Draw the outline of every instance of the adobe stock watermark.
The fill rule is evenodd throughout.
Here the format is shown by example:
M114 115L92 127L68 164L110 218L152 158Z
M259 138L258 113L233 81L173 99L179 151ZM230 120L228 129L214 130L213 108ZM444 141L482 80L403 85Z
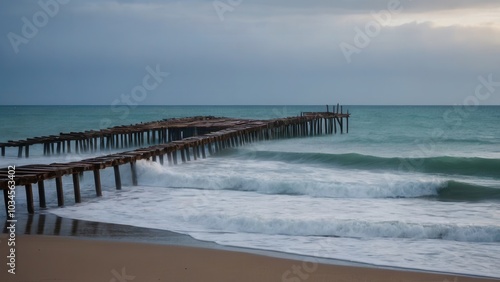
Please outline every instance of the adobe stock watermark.
M281 282L301 282L306 281L313 276L320 266L320 257L324 257L325 252L330 254L334 251L335 245L335 239L331 238L327 238L326 240L319 240L315 242L317 249L311 255L311 257L304 258L299 265L294 264L287 270L282 273L281 278ZM337 274L332 276L328 278L338 278ZM339 281L335 279L334 281Z
M399 0L390 0L387 4L387 9L381 10L378 12L372 11L371 14L373 19L366 23L363 30L357 26L354 28L355 34L353 39L353 43L341 42L339 46L347 62L350 63L352 62L352 55L361 53L361 51L369 46L373 38L377 37L380 33L383 27L390 24L394 15L401 13L403 10L403 6Z
M478 83L475 88L474 94L469 95L463 100L461 105L455 105L452 109L448 110L443 114L443 118L445 122L454 126L458 126L462 125L464 119L468 118L474 111L476 111L481 102L486 100L490 98L495 91L495 87L500 87L500 78L497 82L493 80L493 74L490 74L486 77L478 76Z
M306 259L302 261L301 265L292 265L290 269L285 271L281 277L281 282L298 282L305 281L309 279L312 273L316 271L318 267L318 258L312 258L310 259Z
M463 125L465 119L467 119L473 112L477 111L482 102L489 99L500 85L500 79L495 81L492 73L487 76L478 76L478 82L476 85L474 93L465 97L460 105L456 105L452 108L445 111L442 116L445 124L451 126L453 131L454 130ZM419 171L423 166L425 162L425 157L432 156L436 152L438 143L439 143L449 137L444 128L434 128L430 135L427 139L415 142L418 149L418 154L409 156L405 158L401 158L398 171L413 172Z
M113 273L113 278L110 279L109 282L120 282L133 281L135 278L135 276L129 275L126 274L126 269L127 268L123 267L120 272L114 269L111 272L112 275Z
M142 79L142 83L132 88L129 94L121 94L120 98L115 99L111 104L111 110L116 113L122 113L118 118L122 120L127 118L130 113L131 109L135 108L142 102L146 99L149 93L157 89L170 74L168 72L164 72L160 70L160 66L161 65L157 64L154 70L149 64L145 69L146 73ZM100 121L100 129L108 128L112 123L111 119L105 118Z
M26 17L22 17L21 20L23 24L21 28L21 33L19 34L12 32L7 33L7 37L12 47L15 54L19 53L19 48L21 44L28 44L30 40L34 38L38 34L40 29L44 28L49 23L50 19L55 17L59 13L61 5L65 5L71 1L69 0L42 0L38 1L40 9L34 13L30 20Z
M218 16L220 21L224 21L225 20L224 15L226 12L232 12L245 0L223 0L225 1L220 0L216 0L212 2L212 4Z

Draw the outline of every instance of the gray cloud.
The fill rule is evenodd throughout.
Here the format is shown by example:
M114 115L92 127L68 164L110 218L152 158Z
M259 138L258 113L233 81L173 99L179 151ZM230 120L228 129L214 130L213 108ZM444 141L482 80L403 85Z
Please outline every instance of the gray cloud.
M500 81L498 29L490 27L465 27L461 26L437 27L429 23L413 23L382 28L379 34L348 64L339 47L340 42L352 43L356 27L363 29L368 20L372 20L369 11L384 9L388 1L251 1L244 1L232 11L225 14L225 20L221 23L210 1L74 1L60 7L60 12L27 43L19 46L20 52L15 54L6 35L11 31L21 35L22 17L30 18L39 8L35 1L11 1L0 4L0 33L4 36L0 43L0 70L4 75L0 79L2 101L9 104L109 104L141 82L146 66L160 64L163 70L172 73L161 86L148 96L143 104L323 104L332 100L354 104L448 104L459 103L468 95L473 94L478 75L493 73ZM404 11L422 12L449 9L490 7L495 1L414 1L406 5ZM498 94L486 102L499 105Z

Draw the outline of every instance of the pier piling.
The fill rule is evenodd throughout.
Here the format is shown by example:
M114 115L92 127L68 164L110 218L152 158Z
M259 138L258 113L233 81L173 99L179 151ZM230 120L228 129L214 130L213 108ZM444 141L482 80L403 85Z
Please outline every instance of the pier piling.
M132 185L134 186L138 186L137 174L136 167L136 163L137 162L133 161L131 162L130 163L131 171L132 181Z
M100 172L99 168L95 168L93 171L94 175L94 179L95 185L96 194L98 197L102 196L102 192L100 176Z
M114 174L115 180L116 190L121 190L122 188L120 173L119 166L117 165L115 165L113 166L114 170Z
M63 189L62 180L61 176L58 176L55 178L56 184L57 198L58 202L58 206L60 207L64 206L64 196Z
M46 208L46 202L45 193L44 180L39 180L37 183L39 199L39 204L40 208Z
M74 173L72 174L74 193L75 199L75 203L81 203L81 197L80 184L79 175L78 173Z
M33 197L32 184L30 183L25 185L26 196L27 204L27 209L29 214L33 214L34 212L34 204Z

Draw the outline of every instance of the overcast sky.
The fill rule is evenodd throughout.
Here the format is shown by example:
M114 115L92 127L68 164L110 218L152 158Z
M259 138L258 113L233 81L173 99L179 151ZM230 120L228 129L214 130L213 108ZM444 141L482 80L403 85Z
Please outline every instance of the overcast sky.
M478 77L500 82L500 1L496 0L330 0L288 0L272 1L256 0L184 1L84 0L0 0L0 104L47 104L108 105L115 103L131 103L143 105L303 104L461 104L474 96L480 83ZM479 101L482 105L500 104L500 83L496 85L497 91L488 93L493 88L483 87Z

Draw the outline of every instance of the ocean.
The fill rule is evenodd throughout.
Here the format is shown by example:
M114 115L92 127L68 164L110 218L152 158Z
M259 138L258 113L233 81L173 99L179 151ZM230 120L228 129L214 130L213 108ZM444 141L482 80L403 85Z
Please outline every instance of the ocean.
M129 167L122 167L123 190L115 191L113 169L102 171L103 197L96 199L92 173L85 174L82 183L82 204L73 204L72 177L63 178L67 200L65 207L58 209L53 182L45 183L49 208L44 212L67 218L121 224L174 231L223 245L267 250L386 266L454 273L500 277L500 136L500 106L463 107L459 106L344 106L352 115L349 121L349 133L260 142L224 151L217 155L175 166L143 161L138 162L138 186L132 186ZM255 119L266 119L298 115L303 111L324 111L326 106L141 106L121 109L103 106L1 106L0 111L0 142L63 132L78 131L177 117L208 115ZM0 159L0 166L73 161L90 157L96 154L73 154L62 156L43 157L42 148L33 147L29 159L18 159L16 150L7 148L7 156ZM18 194L18 212L26 212L23 192Z

